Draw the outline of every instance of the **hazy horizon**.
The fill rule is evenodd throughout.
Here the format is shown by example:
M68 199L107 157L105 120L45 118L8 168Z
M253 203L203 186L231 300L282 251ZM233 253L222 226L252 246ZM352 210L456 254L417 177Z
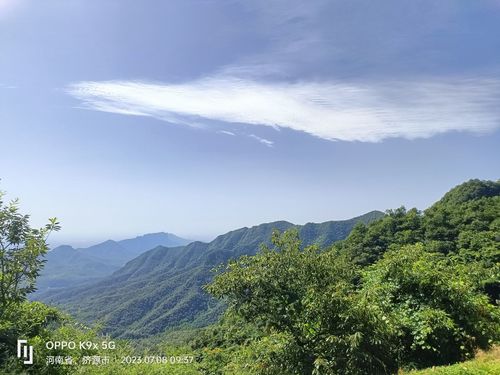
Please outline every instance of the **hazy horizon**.
M117 235L116 237L75 238L59 236L59 233L52 233L48 238L51 249L55 248L59 246L68 245L74 248L84 248L98 244L109 240L118 241L130 239L148 234L159 233L159 232L145 232L143 233ZM242 227L231 228L225 231L211 235L206 235L192 234L182 235L165 230L160 232L167 233L173 234L184 239L193 241L210 242L220 235L223 235L229 232L246 227L250 227L257 226L261 224L270 223L268 222L263 222L246 225ZM325 221L339 221L348 220L368 213L371 211L368 211L361 214L350 217L328 220ZM305 221L307 222L296 223L292 223L298 225L304 225L310 223L323 223L319 222ZM274 220L269 222L285 221L289 221L287 220Z
M425 209L456 185L473 178L497 180L500 161L500 78L500 2L492 0L465 3L449 0L404 4L395 0L381 2L309 1L182 1L54 1L0 0L0 130L4 141L0 150L0 190L20 199L22 211L31 214L33 226L43 225L48 217L58 216L63 229L51 237L51 243L91 244L100 240L127 238L146 233L165 231L187 238L206 240L234 229L282 219L298 224L351 218L367 212L404 206Z

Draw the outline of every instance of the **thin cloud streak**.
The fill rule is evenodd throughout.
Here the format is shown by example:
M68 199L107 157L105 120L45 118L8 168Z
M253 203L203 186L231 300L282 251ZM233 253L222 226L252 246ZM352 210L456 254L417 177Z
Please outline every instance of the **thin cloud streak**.
M228 131L224 130L220 130L219 133L231 136L235 136L235 133Z
M66 91L81 101L82 105L90 109L127 115L149 116L168 122L200 127L204 120L292 129L328 140L376 142L389 138L426 138L449 131L464 131L482 134L498 128L500 124L500 111L497 104L500 97L500 80L490 79L433 80L423 81L370 83L320 82L277 83L238 78L222 75L179 84L156 84L137 81L86 81L71 85Z
M262 144L268 146L268 147L272 147L274 146L274 142L270 140L260 137L254 134L251 134L248 136L256 140Z

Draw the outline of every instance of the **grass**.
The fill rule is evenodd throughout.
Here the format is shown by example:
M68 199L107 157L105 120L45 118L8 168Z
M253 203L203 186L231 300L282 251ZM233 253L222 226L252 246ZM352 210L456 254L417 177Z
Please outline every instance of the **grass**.
M500 374L500 346L497 346L487 352L479 352L475 359L468 361L452 365L435 367L416 371L405 372L400 374L415 375L477 375L496 374Z

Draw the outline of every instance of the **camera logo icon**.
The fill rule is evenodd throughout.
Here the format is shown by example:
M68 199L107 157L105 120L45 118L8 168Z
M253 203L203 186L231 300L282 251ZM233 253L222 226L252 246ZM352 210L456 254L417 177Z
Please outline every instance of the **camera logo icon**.
M21 359L22 359L24 364L33 364L33 346L28 345L28 344L27 340L22 339L18 339L17 342L17 357Z

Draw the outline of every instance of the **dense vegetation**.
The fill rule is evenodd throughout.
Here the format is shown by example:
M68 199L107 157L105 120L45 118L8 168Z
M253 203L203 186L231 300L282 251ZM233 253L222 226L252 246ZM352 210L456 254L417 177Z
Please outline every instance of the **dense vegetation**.
M138 351L126 342L116 342L115 349L89 346L80 347L77 343L76 348L47 348L46 343L53 342L97 343L110 342L112 338L100 334L97 329L91 329L76 322L55 308L39 302L31 302L27 300L27 295L35 290L35 283L45 261L43 257L47 252L47 237L51 231L59 230L59 224L56 219L50 219L48 224L40 229L30 228L28 215L22 215L19 211L17 201L5 204L0 193L0 374L27 374L46 375L69 374L114 374L119 373L142 374L148 373L189 374L198 373L193 366L178 363L142 364L133 365L122 363L121 358L132 356L144 356L152 354L145 350ZM16 355L18 339L26 339L34 349L33 364L25 365ZM160 345L154 354L168 356L174 358L192 354L189 347ZM110 358L109 365L96 364L91 362L106 357ZM55 360L59 358L64 363L46 364L49 357Z
M0 372L18 373L22 371L21 363L15 356L16 346L18 338L29 338L33 346L43 352L42 342L72 329L71 323L62 328L64 319L57 310L37 302L30 302L26 300L28 294L35 290L35 282L44 262L43 256L48 250L46 239L50 232L59 229L59 225L55 218L49 220L48 224L40 229L32 229L29 224L29 216L23 215L19 212L17 200L4 205L2 192L0 195ZM41 374L49 372L38 356L31 368L32 372Z
M292 231L273 234L273 248L264 247L258 255L230 261L206 289L229 304L225 317L219 325L208 329L195 345L203 352L201 363L205 373L264 374L373 374L394 373L400 368L416 368L453 363L473 357L478 348L487 349L500 338L500 314L498 306L498 293L500 250L500 183L474 180L456 187L426 211L400 209L389 211L383 219L367 225L358 224L346 240L325 251L313 246L302 251L298 234Z
M35 231L28 226L28 216L19 215L15 204L0 206L1 279L0 344L0 373L62 374L67 373L92 374L296 374L392 374L399 372L421 374L471 374L494 373L499 369L498 348L487 352L500 341L499 277L500 257L500 182L472 180L453 189L424 212L402 208L388 211L380 220L366 219L364 223L350 222L352 231L344 241L315 240L337 226L328 225L324 232L314 227L307 230L281 222L232 232L208 244L198 243L172 249L158 248L135 259L114 275L116 284L125 283L139 290L154 291L161 281L170 279L172 288L150 296L158 300L139 300L152 305L127 304L120 319L143 319L144 306L168 314L155 316L160 321L173 310L182 315L189 303L183 302L168 306L173 291L207 284L204 289L223 302L213 305L227 308L219 322L204 328L195 328L192 324L178 331L148 331L159 335L135 342L135 348L120 340L108 366L73 366L47 365L44 361L46 355L72 356L78 364L84 357L110 354L100 349L49 350L42 344L50 340L110 340L96 329L90 329L76 323L53 307L26 300L43 263L41 257L47 250L45 239L49 231L59 229L55 218L44 228ZM131 355L193 355L194 361L190 365L168 364L121 364L119 358ZM24 367L15 356L15 342L18 337L28 338L37 353L33 367ZM102 284L101 294L89 303L113 303ZM214 277L199 278L200 272L217 265ZM177 267L186 273L169 274L168 269ZM144 325L146 331L152 327L147 320L139 322ZM136 302L133 291L124 297ZM479 349L486 351L473 361ZM140 277L146 270L150 281ZM153 323L154 315L144 314ZM260 251L254 250L263 242Z
M203 285L209 283L213 277L212 268L220 263L244 255L252 255L256 253L261 243L269 243L273 229L284 230L297 227L305 246L315 243L321 246L328 246L341 239L345 239L356 223L368 223L381 217L382 213L376 211L350 220L296 226L285 221L259 225L251 228L242 228L217 237L210 243L194 242L184 247L169 248L159 247L143 254L130 262L112 275L93 285L74 288L44 295L43 301L60 306L83 321L88 322L101 321L106 331L116 337L138 338L158 334L169 328L187 324L198 327L215 322L224 310L224 305L209 296L203 289Z

